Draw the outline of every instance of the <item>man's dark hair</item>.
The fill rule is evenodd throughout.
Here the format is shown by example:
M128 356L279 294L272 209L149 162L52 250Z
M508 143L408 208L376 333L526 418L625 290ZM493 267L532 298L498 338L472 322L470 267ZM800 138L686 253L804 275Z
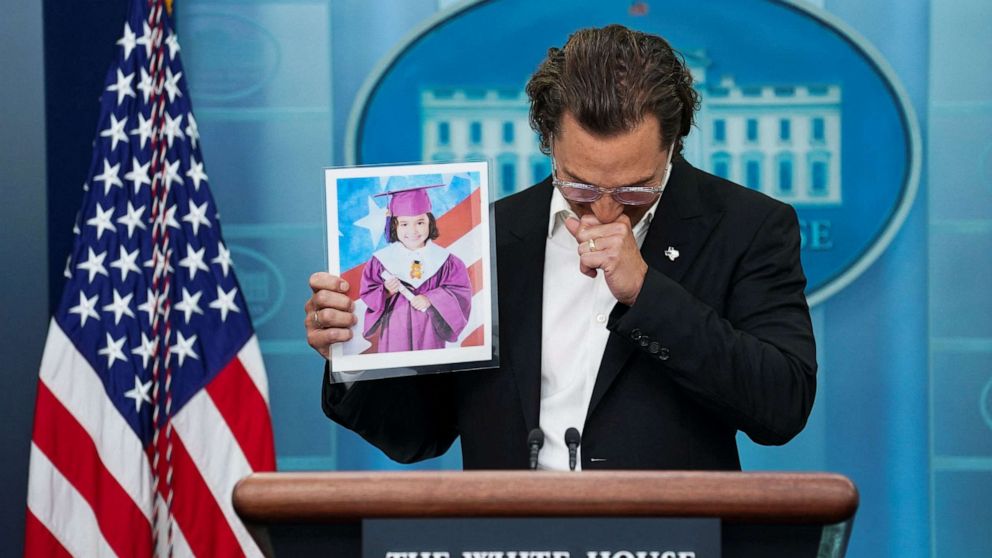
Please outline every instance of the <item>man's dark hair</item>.
M436 219L432 213L428 212L427 214L429 222L429 231L428 238L431 240L436 240L439 236L439 231L436 224ZM397 234L398 222L397 217L390 217L389 222L390 242L398 242L398 232Z
M689 133L699 102L699 95L692 87L692 77L681 56L661 37L632 30L620 25L611 25L601 28L586 28L573 33L562 48L550 48L547 55L527 84L526 91L531 101L530 120L532 128L540 134L541 151L549 155L551 138L558 132L564 111L570 112L585 129L596 135L608 136L631 131L650 113L656 115L661 128L663 147L676 144L677 153L681 153L681 141L675 142Z

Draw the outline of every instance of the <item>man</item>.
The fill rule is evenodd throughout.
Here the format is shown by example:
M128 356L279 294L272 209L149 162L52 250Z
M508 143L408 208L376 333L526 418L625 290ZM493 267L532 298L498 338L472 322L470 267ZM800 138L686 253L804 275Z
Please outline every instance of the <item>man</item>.
M331 385L324 373L323 402L325 413L404 463L441 455L460 435L465 468L527 468L527 432L540 426L547 438L539 466L562 469L569 461L562 434L570 426L582 431L580 468L701 469L740 469L735 437L739 429L761 444L783 444L804 427L815 393L815 348L805 296L797 218L792 207L693 168L679 155L699 101L688 70L664 39L615 26L577 31L562 49L553 48L530 80L531 120L553 162L552 178L495 204L501 361L500 369ZM348 340L355 317L340 278L319 272L310 279L313 295L306 305L308 343L326 357L332 343Z

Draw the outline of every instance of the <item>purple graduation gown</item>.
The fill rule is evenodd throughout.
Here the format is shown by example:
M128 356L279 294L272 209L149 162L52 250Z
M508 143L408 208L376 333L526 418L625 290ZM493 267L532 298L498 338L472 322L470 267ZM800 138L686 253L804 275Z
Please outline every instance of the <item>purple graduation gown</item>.
M472 289L465 264L453 254L449 255L437 271L416 288L403 281L413 295L425 295L433 305L424 312L414 309L401 293L389 294L380 275L385 268L374 255L364 266L360 287L360 297L368 306L364 321L364 337L371 338L377 331L379 335L377 353L444 348L446 342L455 342L467 323L471 309Z

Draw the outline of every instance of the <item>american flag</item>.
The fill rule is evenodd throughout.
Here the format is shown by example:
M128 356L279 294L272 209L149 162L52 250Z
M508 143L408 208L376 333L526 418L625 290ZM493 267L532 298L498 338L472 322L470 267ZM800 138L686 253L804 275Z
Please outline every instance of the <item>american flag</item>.
M27 556L220 556L261 555L232 508L233 484L253 471L273 470L275 465L265 370L245 302L232 268L230 250L224 245L201 153L197 123L193 115L178 43L161 0L132 0L100 100L101 112L82 207L73 231L77 234L66 269L67 285L50 327L40 370L31 453L25 550Z

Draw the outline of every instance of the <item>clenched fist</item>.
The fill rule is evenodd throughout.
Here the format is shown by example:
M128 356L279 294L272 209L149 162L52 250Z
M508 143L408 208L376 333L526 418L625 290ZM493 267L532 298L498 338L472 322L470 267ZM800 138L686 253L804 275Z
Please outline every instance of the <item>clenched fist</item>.
M603 224L592 214L586 214L580 219L571 217L565 221L565 226L579 243L578 250L580 257L580 272L594 278L598 270L602 270L608 287L617 301L629 306L634 303L643 285L648 266L642 257L633 233L630 220L626 215L622 215L611 223Z

